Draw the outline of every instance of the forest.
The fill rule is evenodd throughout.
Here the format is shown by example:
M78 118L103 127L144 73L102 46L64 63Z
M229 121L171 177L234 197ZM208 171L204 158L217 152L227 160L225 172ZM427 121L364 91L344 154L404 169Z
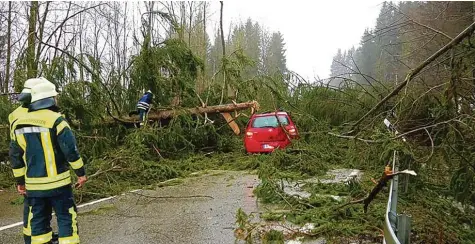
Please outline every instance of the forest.
M58 105L75 132L90 181L85 188L75 193L78 203L109 196L177 177L185 177L198 170L250 170L258 173L261 183L255 192L261 202L277 205L286 210L284 216L278 211L268 211L260 217L267 220L286 220L296 224L314 223L316 227L308 237L324 237L334 244L356 239L381 242L388 189L384 189L373 201L366 213L357 204L339 208L341 204L316 193L332 193L353 200L366 196L374 186L370 178L379 178L395 149L399 154L399 168L415 170L417 177L401 178L405 187L400 187L398 211L412 214L411 243L475 243L475 35L475 4L471 2L383 2L375 27L363 31L359 45L347 50L339 49L332 60L330 78L310 80L287 68L285 35L272 31L252 19L232 24L228 33L224 32L222 19L226 12L226 3L220 2L220 19L215 36L209 36L210 2L33 2L0 2L0 189L14 189L14 180L8 161L9 140L8 115L20 104L15 100L27 78L42 76L54 83L59 90ZM144 91L150 89L154 94L153 110L173 110L252 101L259 102L259 112L282 109L291 113L301 136L289 149L261 155L245 155L241 135L235 135L223 118L215 114L192 116L184 113L171 119L166 125L151 123L139 129L126 126L113 118L127 117ZM280 181L321 176L335 167L359 169L365 172L360 182L344 185L315 185L310 198L301 199L281 194ZM237 211L237 225L251 237L253 225L246 222L247 214ZM237 113L236 122L242 130L249 119L250 111L244 110ZM401 134L395 136L383 124L386 117Z

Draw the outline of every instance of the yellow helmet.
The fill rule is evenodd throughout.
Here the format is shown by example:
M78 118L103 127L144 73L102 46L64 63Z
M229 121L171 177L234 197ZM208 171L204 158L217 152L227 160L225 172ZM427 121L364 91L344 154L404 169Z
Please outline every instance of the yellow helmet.
M57 96L58 94L56 91L56 87L53 83L49 82L43 82L32 87L31 90L31 94L32 98L31 101L32 103L43 99Z

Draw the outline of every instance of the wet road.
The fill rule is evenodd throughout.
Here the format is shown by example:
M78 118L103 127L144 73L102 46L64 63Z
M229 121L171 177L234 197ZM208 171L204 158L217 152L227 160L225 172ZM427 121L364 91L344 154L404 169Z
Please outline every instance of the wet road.
M257 211L257 204L252 192L259 182L257 176L248 174L244 172L220 171L212 171L204 175L183 179L177 185L158 187L152 190L143 190L133 193L129 193L101 203L80 209L78 218L81 243L92 244L117 243L129 244L150 243L205 243L209 244L234 243L235 213L240 206L247 213ZM16 227L0 232L0 243L22 243L21 227ZM20 221L21 206L14 206L11 212L11 216L0 215L0 223L4 225ZM182 197L196 196L189 198ZM162 198L168 196L172 198ZM7 222L17 218L12 222Z

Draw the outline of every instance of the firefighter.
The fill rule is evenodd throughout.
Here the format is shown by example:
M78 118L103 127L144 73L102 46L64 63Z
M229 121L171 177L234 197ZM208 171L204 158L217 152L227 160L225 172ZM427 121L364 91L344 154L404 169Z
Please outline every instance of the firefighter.
M10 113L8 118L9 120L9 124L10 132L12 133L12 128L14 123L17 120L28 112L28 107L31 101L31 87L41 83L50 82L44 78L41 77L39 78L28 79L25 83L23 89L19 95L18 99L21 103L21 105L11 113ZM26 198L24 201L23 220L24 231L23 231L25 243L30 244L31 242L31 233L27 232L26 228L28 225L28 212L29 210ZM12 135L10 133L10 139L12 139ZM19 192L24 192L20 190L22 189L18 189ZM27 195L21 194L25 197ZM17 175L14 176L17 177Z
M148 112L150 108L150 104L152 103L153 97L153 93L149 90L148 89L140 99L137 104L137 109L139 113L140 126L143 126L144 124L145 117Z
M78 151L75 138L68 124L59 112L56 102L57 93L54 84L48 82L35 85L31 89L31 103L27 114L17 119L13 126L12 140L10 146L10 155L13 171L18 185L17 189L22 194L27 194L28 212L28 223L23 232L31 233L31 244L51 243L53 233L50 225L52 210L56 212L58 227L59 243L68 243L72 244L79 243L76 206L74 201L71 183L70 166L78 177L77 188L82 187L87 180L83 162Z

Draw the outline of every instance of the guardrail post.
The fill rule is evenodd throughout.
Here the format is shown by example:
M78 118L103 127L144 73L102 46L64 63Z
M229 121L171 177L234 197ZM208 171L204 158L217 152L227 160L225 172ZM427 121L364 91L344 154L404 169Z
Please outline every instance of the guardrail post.
M390 187L390 193L385 214L384 235L383 244L410 244L411 224L411 216L404 214L398 215L397 212L398 190L399 178L397 175L393 177ZM393 172L397 172L399 164L397 157L397 152L394 150L393 155L392 168ZM392 125L388 119L384 119L384 124L393 132L397 135L398 133ZM407 189L407 184L403 189ZM403 137L403 141L407 140ZM405 182L408 184L408 181Z
M397 228L398 226L397 233L397 237L399 240L401 244L410 244L411 226L411 224L412 216L405 214L399 214L397 217Z
M392 187L391 202L389 216L392 229L396 231L397 229L397 210L398 190L398 176L396 175L392 180ZM398 152L394 151L393 156L393 163L392 168L393 166L393 172L399 171L398 170L397 153Z

